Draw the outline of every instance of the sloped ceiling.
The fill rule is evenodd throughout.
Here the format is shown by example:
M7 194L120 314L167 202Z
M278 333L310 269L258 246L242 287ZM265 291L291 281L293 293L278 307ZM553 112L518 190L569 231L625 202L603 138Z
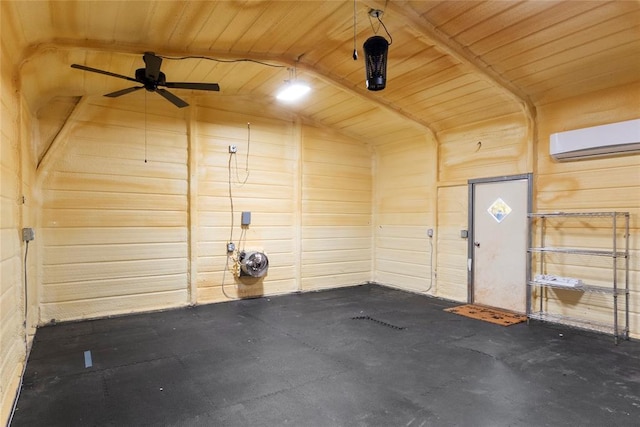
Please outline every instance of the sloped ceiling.
M242 97L277 109L274 93L290 75L287 67L296 66L297 77L311 83L314 91L300 104L288 107L313 122L324 124L375 144L426 132L433 133L498 116L521 113L533 118L538 105L640 80L640 1L355 1L355 33L360 60L353 61L354 33L354 3L348 1L2 1L2 47L12 51L24 96L35 115L54 117L48 110L86 95L99 95L127 87L129 82L70 68L72 62L129 76L143 66L142 53L150 50L166 58L161 66L169 81L219 82L221 90L218 94L175 90L177 94L192 103L205 103L228 97ZM362 43L376 33L389 38L381 25L367 13L372 8L383 10L382 20L393 40L389 52L387 89L376 92L366 91ZM124 103L138 92L117 99ZM243 59L260 61L273 66L247 61L231 61Z

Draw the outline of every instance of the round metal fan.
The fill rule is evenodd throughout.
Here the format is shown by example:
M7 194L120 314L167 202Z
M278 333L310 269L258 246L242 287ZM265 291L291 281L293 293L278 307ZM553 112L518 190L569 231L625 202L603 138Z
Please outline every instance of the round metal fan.
M239 255L238 260L240 267L240 276L244 275L254 277L263 277L267 272L269 264L268 258L265 253L256 251L251 251L247 252L241 252Z

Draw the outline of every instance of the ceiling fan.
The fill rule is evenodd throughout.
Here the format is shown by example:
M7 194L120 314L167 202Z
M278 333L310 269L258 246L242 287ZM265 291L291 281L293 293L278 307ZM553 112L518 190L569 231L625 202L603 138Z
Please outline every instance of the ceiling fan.
M145 63L145 68L140 68L136 70L134 78L78 64L72 64L71 67L83 70L115 77L135 82L142 85L128 88L109 93L104 95L108 97L118 97L138 90L143 88L151 92L156 92L179 108L187 107L188 103L162 87L182 89L202 90L211 91L220 91L218 83L167 82L165 74L159 70L163 59L152 52L144 52L143 59Z

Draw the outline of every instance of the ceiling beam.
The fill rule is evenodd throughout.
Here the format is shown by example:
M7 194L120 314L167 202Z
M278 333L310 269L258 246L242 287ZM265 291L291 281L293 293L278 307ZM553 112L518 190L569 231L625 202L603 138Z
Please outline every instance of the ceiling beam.
M40 186L48 174L49 170L58 158L60 153L63 151L68 142L68 136L71 130L87 107L88 101L86 97L81 97L72 111L63 124L61 128L45 151L41 159L36 167L38 187Z

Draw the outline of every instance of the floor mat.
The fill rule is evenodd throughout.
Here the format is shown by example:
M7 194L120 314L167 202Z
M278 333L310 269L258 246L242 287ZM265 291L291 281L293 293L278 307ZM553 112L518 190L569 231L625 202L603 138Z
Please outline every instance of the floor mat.
M467 317L481 320L500 325L507 326L523 322L526 320L526 316L508 311L474 304L466 304L460 306L444 309L445 311L461 315Z

